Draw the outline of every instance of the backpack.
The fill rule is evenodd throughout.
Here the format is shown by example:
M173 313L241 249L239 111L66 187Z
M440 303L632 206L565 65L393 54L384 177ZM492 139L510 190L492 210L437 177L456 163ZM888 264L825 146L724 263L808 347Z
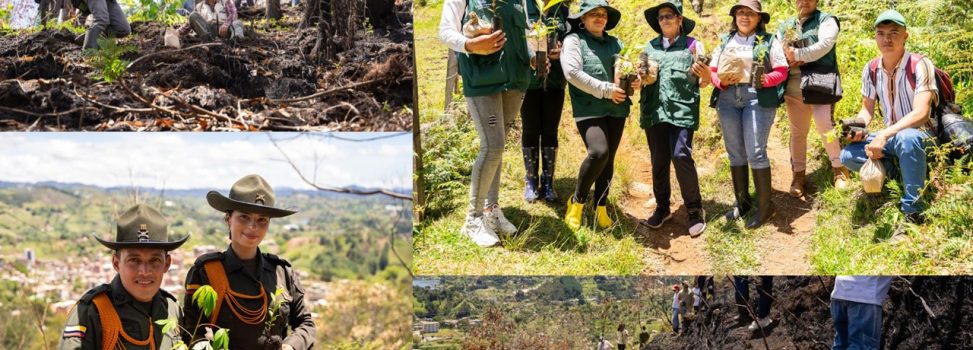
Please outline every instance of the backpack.
M973 130L973 122L966 118L962 117L962 107L956 104L956 94L950 75L937 67L934 67L934 77L937 89L937 95L938 105L934 107L930 119L933 125L933 130L940 144L952 144L959 151L952 154L951 158L973 150L973 137L968 136ZM923 58L921 54L913 53L906 59L910 60L906 63L906 79L913 91L916 87L916 67ZM868 73L871 84L877 90L877 73L881 58L875 58L868 63Z

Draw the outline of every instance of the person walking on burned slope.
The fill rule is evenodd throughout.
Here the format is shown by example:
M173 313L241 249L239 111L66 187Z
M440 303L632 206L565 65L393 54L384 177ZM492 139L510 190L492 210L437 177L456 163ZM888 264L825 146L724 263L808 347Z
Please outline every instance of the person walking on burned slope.
M498 231L508 235L516 233L517 227L505 217L499 204L499 191L502 168L502 160L508 131L514 124L530 82L530 73L533 52L528 49L526 37L527 19L525 0L516 1L466 0L445 0L439 26L439 38L456 54L468 111L479 136L479 152L472 167L469 202L464 225L460 231L480 247L490 247L499 244Z
M85 23L89 27L85 34L82 48L83 50L99 48L98 40L100 37L115 38L125 37L131 33L131 28L126 16L116 0L71 0L74 7L80 10L82 20L90 15L92 18L91 24Z
M170 240L166 220L155 208L142 204L130 208L120 215L117 221L116 240L110 241L95 237L98 242L112 250L112 265L117 274L110 284L103 284L86 292L69 314L58 348L64 350L83 349L87 350L115 348L165 350L171 349L179 339L174 333L162 333L162 325L154 324L155 320L180 319L181 311L174 296L160 288L164 277L172 262L169 252L176 249L188 240L188 235L178 240Z
M272 348L286 350L301 350L314 348L316 330L300 279L288 261L275 255L261 252L258 246L267 235L271 219L293 215L295 211L276 207L276 197L270 185L259 175L248 175L233 183L228 197L211 190L206 197L209 205L224 214L223 220L228 226L230 245L226 251L200 255L187 273L182 328L192 330L199 326L214 325L229 330L229 341L233 349L253 350ZM193 293L203 285L210 285L217 293L216 309L208 317L202 318L202 311L192 300ZM269 312L273 300L283 300L273 320ZM274 298L278 290L281 294Z

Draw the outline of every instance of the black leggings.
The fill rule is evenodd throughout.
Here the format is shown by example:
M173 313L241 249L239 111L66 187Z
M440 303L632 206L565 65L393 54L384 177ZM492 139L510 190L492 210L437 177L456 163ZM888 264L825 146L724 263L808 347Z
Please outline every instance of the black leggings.
M523 133L522 138L522 147L558 147L557 133L565 98L564 88L550 87L546 89L540 88L527 90L521 109L521 117Z
M578 177L578 181L575 196L579 203L586 202L588 191L594 182L598 206L604 206L607 202L608 192L614 169L614 158L620 143L625 124L626 118L609 117L582 120L576 123L582 136L587 149L587 156L582 163Z

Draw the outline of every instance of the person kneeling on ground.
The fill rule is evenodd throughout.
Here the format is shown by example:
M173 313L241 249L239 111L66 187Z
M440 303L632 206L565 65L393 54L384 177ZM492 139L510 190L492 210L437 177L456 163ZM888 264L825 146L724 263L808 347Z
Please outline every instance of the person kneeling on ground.
M204 40L211 41L217 37L235 39L244 37L244 28L242 22L237 19L237 13L236 8L232 0L204 0L196 4L193 12L189 16L187 24L180 28L180 34L186 34L191 29Z
M78 21L84 21L85 25L89 27L84 36L82 49L99 49L99 45L97 39L102 36L118 38L128 36L131 32L131 28L123 11L116 0L72 0L72 5L81 12L81 19Z
M937 88L935 80L934 66L929 59L909 53L904 45L909 36L904 17L894 10L887 10L878 17L874 24L876 43L881 53L879 65L872 74L869 65L864 67L862 88L863 102L858 118L865 126L871 121L878 103L881 107L885 129L869 134L859 132L851 135L849 144L841 152L840 159L845 166L857 173L868 159L881 160L889 174L898 172L903 184L903 194L900 208L909 222L921 224L920 190L924 187L927 177L927 156L925 148L935 142L930 133L933 128L929 117L937 101ZM914 65L914 84L908 81L907 66ZM890 78L894 80L894 84L890 84ZM892 160L897 160L897 168Z

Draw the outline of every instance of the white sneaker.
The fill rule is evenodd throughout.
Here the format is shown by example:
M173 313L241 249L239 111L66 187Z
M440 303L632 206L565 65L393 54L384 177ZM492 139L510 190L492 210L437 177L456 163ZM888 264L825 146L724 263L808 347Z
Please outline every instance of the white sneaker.
M505 218L498 204L493 204L491 211L486 211L483 216L487 226L495 232L499 231L507 235L511 235L517 232L517 227Z
M748 328L751 332L756 331L759 329L768 327L772 322L772 321L773 320L768 317L766 318L761 319L758 321L753 321L751 324ZM758 324L759 321L759 326Z
M466 221L461 231L461 233L469 237L480 247L491 247L497 245L499 242L499 238L495 232L487 225L484 216L476 217L467 216Z

